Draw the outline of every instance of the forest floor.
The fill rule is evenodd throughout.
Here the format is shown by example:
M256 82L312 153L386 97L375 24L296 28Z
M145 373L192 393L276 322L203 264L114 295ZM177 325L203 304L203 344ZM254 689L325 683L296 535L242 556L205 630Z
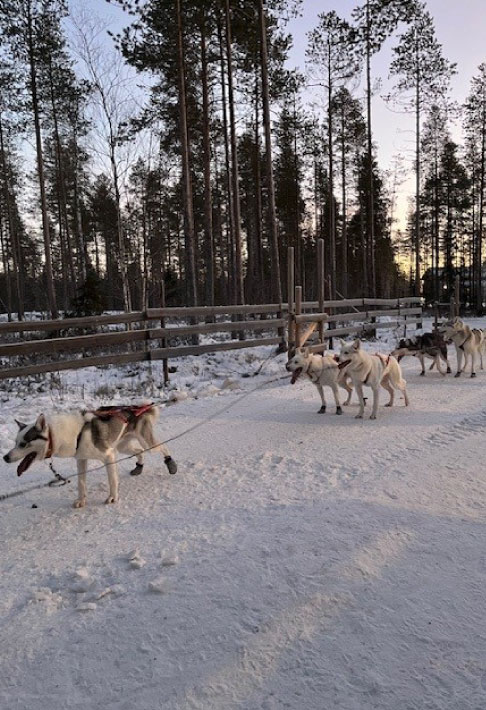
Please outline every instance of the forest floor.
M378 421L355 420L356 398L341 416L316 414L320 403L314 387L302 379L293 387L286 381L273 383L236 402L244 391L284 372L285 355L270 361L259 376L247 378L270 351L188 360L175 377L177 388L168 393L178 404L163 408L157 428L164 439L177 434L234 402L231 409L169 446L180 467L177 476L168 476L159 456L149 456L142 477L129 477L130 461L121 465L121 501L105 507L106 479L104 472L93 473L88 481L88 506L74 511L75 482L0 502L1 584L0 607L0 707L9 710L188 710L415 710L479 710L486 706L486 371L478 371L477 379L444 377L433 371L423 378L414 358L403 361L412 406L380 407ZM3 391L0 424L4 450L9 449L16 428L12 417L32 419L39 411L88 405L104 391L107 397L126 399L126 391L115 383L129 380L130 370L70 374L55 384L16 385L15 391ZM1 462L1 493L49 480L48 468L42 463L17 480L14 467ZM64 475L75 472L72 460L58 461L56 467ZM132 375L144 390L147 372ZM370 347L387 351L386 339Z

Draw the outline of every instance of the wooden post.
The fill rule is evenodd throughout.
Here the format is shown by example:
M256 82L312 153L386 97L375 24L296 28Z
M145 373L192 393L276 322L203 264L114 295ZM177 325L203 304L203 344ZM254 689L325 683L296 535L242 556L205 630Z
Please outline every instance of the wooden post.
M455 281L455 290L454 294L455 306L455 316L460 316L460 304L461 306L460 299L460 276L456 274Z
M454 319L455 317L455 301L454 297L451 296L450 301L450 319Z
M295 286L295 315L302 315L302 286ZM295 323L295 338L296 346L299 347L300 343L300 324Z
M438 327L438 323L440 315L439 310L439 305L437 301L434 305L434 329L436 330Z
M288 313L288 352L290 357L292 352L295 348L295 324L294 320L295 312L294 301L295 279L294 247L288 247L288 254L287 287Z
M321 237L317 242L317 279L318 301L319 305L318 309L320 314L324 312L325 290L324 259L324 241ZM324 344L324 321L320 320L318 328L319 338L319 343Z
M160 284L160 308L166 308L165 291L165 283L162 277ZM169 382L168 360L169 359L165 358L162 360L163 364L163 371L164 383L166 386ZM164 337L161 341L161 348L167 348L167 342ZM165 318L161 316L160 323L160 327L163 328L165 327Z

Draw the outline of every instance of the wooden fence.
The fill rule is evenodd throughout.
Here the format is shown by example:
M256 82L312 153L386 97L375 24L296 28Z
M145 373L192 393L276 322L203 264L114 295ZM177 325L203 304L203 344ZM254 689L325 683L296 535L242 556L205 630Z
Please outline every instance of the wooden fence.
M91 367L164 360L164 379L168 377L167 359L261 346L275 345L292 348L299 341L301 325L315 323L319 330L319 342L311 346L315 351L324 349L328 339L338 335L365 334L378 329L421 324L422 312L419 298L324 300L324 277L323 244L320 240L318 247L318 301L302 301L302 288L293 286L293 249L289 250L289 292L296 295L290 304L236 305L231 306L158 308L128 313L66 319L0 323L0 380L10 378ZM194 337L213 334L229 334L229 338L210 343L195 344L187 341ZM375 322L381 316L393 317L391 321Z

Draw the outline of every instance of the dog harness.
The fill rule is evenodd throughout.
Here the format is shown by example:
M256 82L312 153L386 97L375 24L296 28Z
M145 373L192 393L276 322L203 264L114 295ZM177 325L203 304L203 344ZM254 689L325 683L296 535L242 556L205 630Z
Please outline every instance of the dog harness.
M138 405L114 407L112 406L101 407L97 410L91 411L92 415L93 414L102 420L107 420L114 417L119 419L126 424L130 423L132 421L137 419L148 411L154 406L153 403L147 403L142 405Z
M473 336L473 331L471 331L471 332L465 339L462 344L458 346L460 349L464 350L464 346L469 339Z
M44 457L46 459L47 459L52 457L54 449L54 444L51 429L49 426L48 431L48 440L47 438L48 444L46 453Z
M376 353L371 357L377 357L385 369L389 363L391 355L386 356L380 353ZM368 384L368 380L370 376L372 369L372 365L371 365L369 370L368 371L364 380L363 379L363 384L366 385Z

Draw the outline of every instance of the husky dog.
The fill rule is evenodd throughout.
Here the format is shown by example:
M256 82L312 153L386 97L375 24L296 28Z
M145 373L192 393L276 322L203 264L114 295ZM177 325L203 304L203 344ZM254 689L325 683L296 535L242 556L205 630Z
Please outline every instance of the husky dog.
M352 343L347 343L341 339L341 350L339 356L340 366L351 379L356 388L360 404L359 414L355 418L363 418L364 408L363 386L370 386L373 391L373 407L370 419L376 419L379 401L379 390L381 384L390 394L390 400L385 406L393 407L394 397L394 389L398 389L403 393L406 407L409 403L408 396L406 390L406 381L403 379L400 366L397 361L392 355L386 356L379 354L372 355L366 352L361 346L361 342L358 338Z
M137 475L142 474L144 449L158 450L163 453L168 471L172 474L177 473L177 466L166 447L155 440L152 427L158 415L158 408L150 404L138 406L126 406L102 407L94 412L80 411L56 414L47 417L42 413L33 424L29 425L16 420L19 429L14 447L3 457L7 463L20 461L17 471L18 476L22 475L35 460L44 460L53 457L72 457L77 460L78 480L78 497L74 504L75 508L84 507L86 502L86 476L88 460L92 459L102 461L106 466L109 484L109 496L104 503L114 503L118 501L118 472L116 457L118 453L136 454L136 465L130 474Z
M318 390L322 404L319 413L326 413L326 402L323 387L327 386L332 389L336 405L336 414L341 415L342 411L339 394L339 386L346 390L348 395L345 405L349 404L352 393L352 388L347 382L347 374L339 369L338 363L333 356L327 355L310 354L310 348L298 348L291 359L286 363L286 369L292 373L291 383L295 384L300 375L304 373L314 383Z
M462 371L466 369L469 358L471 362L471 366L470 377L476 377L475 367L476 361L476 357L479 353L480 359L480 366L483 370L483 352L485 348L486 339L483 331L479 329L472 329L457 316L455 319L444 322L438 329L446 341L452 341L456 349L457 363L457 371L454 377L459 377ZM464 355L464 365L461 363Z
M406 339L400 340L396 349L390 354L400 362L403 357L410 356L415 356L419 358L422 369L420 375L425 377L425 357L431 358L433 361L429 369L432 370L435 365L439 372L444 375L451 372L450 366L448 361L447 346L441 333L434 331ZM441 368L440 360L446 364L447 368L445 373Z

